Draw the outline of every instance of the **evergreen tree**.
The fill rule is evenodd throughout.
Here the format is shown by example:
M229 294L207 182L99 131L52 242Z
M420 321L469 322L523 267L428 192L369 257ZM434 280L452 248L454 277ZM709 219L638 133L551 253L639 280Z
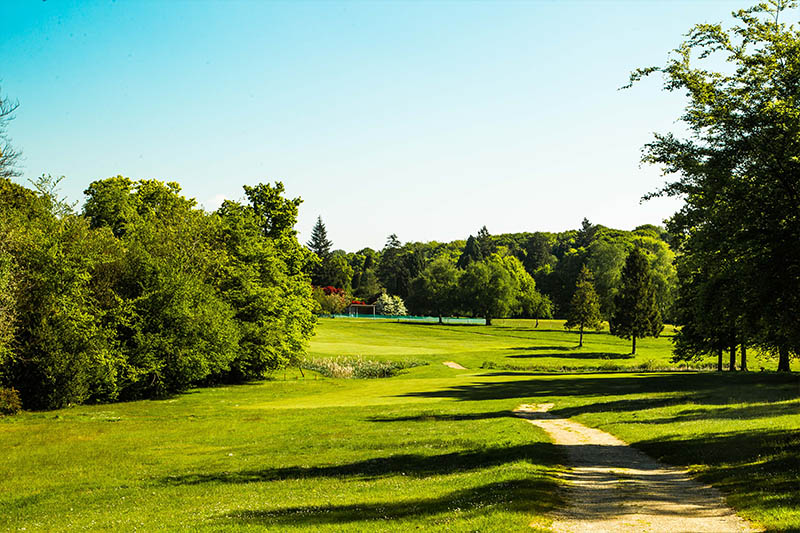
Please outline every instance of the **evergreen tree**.
M312 230L311 238L306 245L316 256L318 260L312 263L310 275L312 284L319 287L324 286L333 285L330 274L331 267L330 263L332 255L331 249L332 243L327 237L327 233L326 228L319 215L318 219Z
M489 232L484 224L479 231L476 238L477 243L480 249L481 255L485 258L489 256L496 251L496 247Z
M599 303L599 299L594 287L593 280L593 275L590 269L584 265L582 268L577 281L575 291L572 298L570 312L565 327L571 328L578 326L580 329L579 348L583 346L582 340L583 336L584 328L588 328L599 330L602 326Z
M312 230L311 238L307 244L308 248L318 256L322 261L331 255L332 242L327 237L327 233L326 228L319 215L318 219Z
M480 262L484 257L479 243L471 234L466 242L466 244L460 257L459 258L456 266L460 269L466 269L472 262Z
M644 252L635 248L628 256L621 277L621 285L615 299L615 311L610 321L610 329L612 334L621 338L632 339L632 354L636 354L636 339L651 336L657 336L663 328L662 320L657 303L656 293L648 260Z

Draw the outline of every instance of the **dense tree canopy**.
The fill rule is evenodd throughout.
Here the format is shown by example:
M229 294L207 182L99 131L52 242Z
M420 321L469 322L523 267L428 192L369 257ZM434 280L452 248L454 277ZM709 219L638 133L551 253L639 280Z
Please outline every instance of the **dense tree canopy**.
M248 187L249 206L226 201L216 214L196 209L194 200L183 197L177 184L150 180L135 181L119 176L91 183L82 215L74 213L56 194L57 181L45 175L35 183L35 192L0 177L0 321L4 325L0 339L0 386L15 386L27 407L48 408L74 403L158 396L210 381L253 378L297 360L311 332L314 320L309 281L303 273L306 256L292 229L299 200L284 199L282 184Z
M664 66L641 69L632 74L632 83L655 72L663 75L665 90L686 93L687 102L681 121L686 126L684 135L660 134L645 148L645 161L663 166L665 174L675 177L659 194L682 197L686 203L668 224L680 243L681 291L679 317L684 328L678 338L679 355L702 354L739 343L754 344L779 354L779 370L789 370L789 356L800 352L800 248L786 244L800 241L800 46L800 33L781 21L781 15L796 3L788 0L773 0L735 13L736 25L727 30L718 24L700 24L694 27Z

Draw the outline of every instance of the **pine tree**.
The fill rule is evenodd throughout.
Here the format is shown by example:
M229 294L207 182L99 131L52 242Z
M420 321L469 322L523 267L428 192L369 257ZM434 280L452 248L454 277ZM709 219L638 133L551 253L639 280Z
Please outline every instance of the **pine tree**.
M480 251L483 257L486 258L496 251L496 248L491 236L486 226L484 224L479 231L476 237L476 240L480 249Z
M327 232L320 216L312 230L311 239L307 242L307 247L318 257L319 261L312 267L311 277L312 284L319 287L326 286L331 284L329 275L332 243L327 237Z
M320 216L318 216L318 220L312 230L311 238L307 244L308 248L318 256L322 260L324 260L330 256L331 252L332 242L327 237L327 233L326 228Z
M470 235L467 241L463 251L457 262L457 268L464 269L473 262L480 262L484 258L479 244L476 238Z
M578 326L580 330L579 348L583 346L582 342L584 329L587 328L598 330L602 327L602 322L600 312L599 299L594 287L593 280L593 275L590 269L584 264L579 275L571 302L570 311L565 327L571 328Z
M662 318L656 300L656 293L648 260L645 254L640 249L635 249L628 255L620 280L621 285L615 300L615 311L610 321L610 329L612 334L619 337L632 340L632 354L636 354L636 339L651 336L657 336L663 328Z

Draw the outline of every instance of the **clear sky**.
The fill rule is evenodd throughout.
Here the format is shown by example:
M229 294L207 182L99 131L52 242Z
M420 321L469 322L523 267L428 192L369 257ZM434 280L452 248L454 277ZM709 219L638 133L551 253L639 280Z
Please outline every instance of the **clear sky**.
M303 197L298 225L301 241L307 240L317 216L322 216L335 247L354 251L366 246L380 249L391 232L404 242L463 239L485 224L491 233L573 229L587 216L592 222L627 230L644 223L658 224L678 208L674 200L658 200L640 204L639 198L664 182L657 169L639 166L640 149L655 131L675 130L683 99L661 91L658 77L620 92L633 68L661 64L695 22L730 22L730 11L750 6L750 2L712 1L321 2L97 1L0 1L0 89L21 104L8 133L23 155L23 181L44 173L66 176L63 192L82 203L82 192L92 180L118 175L180 182L185 193L212 210L225 198L242 198L242 185L282 180L291 196Z

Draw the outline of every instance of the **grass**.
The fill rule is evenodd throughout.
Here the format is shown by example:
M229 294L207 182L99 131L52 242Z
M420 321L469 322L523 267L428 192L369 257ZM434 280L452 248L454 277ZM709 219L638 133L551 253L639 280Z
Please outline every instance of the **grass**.
M563 330L557 322L501 322L496 326L432 326L339 319L322 320L308 357L361 357L376 361L428 361L429 365L409 368L395 377L379 379L329 379L307 371L305 380L292 371L271 381L248 385L202 389L166 400L77 407L48 412L32 412L0 419L0 444L5 454L0 466L0 530L29 530L274 531L524 531L547 530L550 514L564 505L556 478L564 459L538 428L509 416L517 404L553 402L557 412L610 432L668 463L688 466L698 477L720 488L737 511L773 531L800 531L800 380L797 375L762 373L565 373L480 370L485 362L534 361L547 371L570 365L587 368L612 360L632 369L647 361L669 364L669 339L648 339L639 343L640 355L627 359L628 343L604 334L588 335L583 350L573 350L577 335ZM451 359L470 369L457 371L440 364Z

